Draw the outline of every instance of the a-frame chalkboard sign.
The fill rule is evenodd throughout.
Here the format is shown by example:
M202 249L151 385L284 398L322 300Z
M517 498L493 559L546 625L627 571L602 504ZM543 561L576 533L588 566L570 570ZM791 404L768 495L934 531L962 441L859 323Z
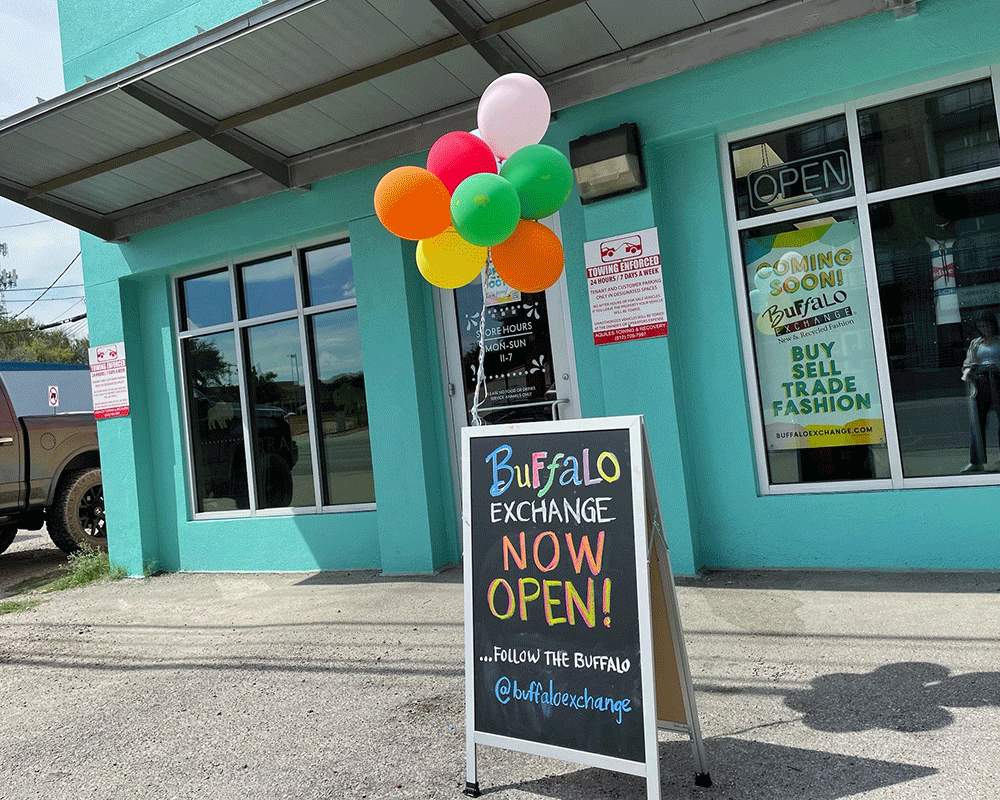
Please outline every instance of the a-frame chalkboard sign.
M649 800L660 797L657 727L688 734L693 744L697 785L711 785L701 734L642 416L463 428L462 460L466 659L467 795L479 796L476 746L486 745L531 753L645 777Z

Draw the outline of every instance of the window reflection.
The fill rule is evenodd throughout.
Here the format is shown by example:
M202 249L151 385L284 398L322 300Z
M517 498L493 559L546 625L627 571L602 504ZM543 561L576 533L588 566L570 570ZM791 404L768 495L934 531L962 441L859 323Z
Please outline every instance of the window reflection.
M324 477L325 505L374 502L375 496L364 380L362 368L357 308L348 308L311 316L310 321L316 371L315 394L318 420L321 427L321 461Z
M182 309L181 318L185 330L203 328L232 322L232 305L228 269L186 279L180 282L180 294Z
M991 85L988 79L861 110L858 115L864 157L867 188L871 191L897 187L1000 165L1000 144L997 133L997 120Z
M244 318L265 316L295 309L297 305L291 255L285 255L277 258L241 265L241 292Z
M301 347L297 318L247 329L247 357L250 365L248 387L252 411L251 422L256 458L257 505L261 508L316 505L310 455L308 451L309 429Z
M307 291L307 305L318 305L352 299L356 297L350 244L346 241L306 251L304 257Z
M244 435L240 411L237 361L235 351L235 337L232 331L211 336L192 337L184 340L183 347L195 476L197 511L220 511L249 508L245 461Z
M910 477L956 474L977 460L969 452L980 419L972 391L976 379L963 381L963 365L973 341L982 334L975 318L980 311L1000 311L1000 182L989 182L896 200L871 206L872 225L885 335L904 473ZM993 415L985 439L985 464L995 466L998 460Z

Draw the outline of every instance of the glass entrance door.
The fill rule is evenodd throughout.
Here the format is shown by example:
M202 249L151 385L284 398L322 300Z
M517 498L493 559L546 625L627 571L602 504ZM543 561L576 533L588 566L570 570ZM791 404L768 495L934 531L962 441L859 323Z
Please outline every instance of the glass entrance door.
M455 291L442 293L442 320L445 337L446 378L452 402L452 415L456 442L461 426L473 424L472 413L481 362L484 379L485 396L481 388L478 412L483 424L500 424L574 418L580 417L566 297L565 276L547 291L535 294L521 293L506 286L491 268L486 273L485 305L482 276L470 284ZM483 329L484 352L480 363L480 324Z

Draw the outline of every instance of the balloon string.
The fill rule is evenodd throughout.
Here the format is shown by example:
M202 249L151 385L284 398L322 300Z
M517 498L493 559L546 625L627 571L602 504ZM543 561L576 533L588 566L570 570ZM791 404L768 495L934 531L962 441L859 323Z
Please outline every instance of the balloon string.
M479 409L482 403L487 399L488 393L486 386L484 368L485 346L485 318L487 306L487 289L490 260L490 253L488 249L486 265L482 278L483 299L479 322L478 342L479 346L479 356L475 390L471 412L472 426L483 426L483 421L479 414Z

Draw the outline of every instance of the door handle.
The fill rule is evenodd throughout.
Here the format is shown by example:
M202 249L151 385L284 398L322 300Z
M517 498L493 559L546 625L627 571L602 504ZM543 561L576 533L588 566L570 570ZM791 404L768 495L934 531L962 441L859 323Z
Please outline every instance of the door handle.
M15 442L13 437L8 436L6 437L0 437L0 446L13 444L11 443Z

